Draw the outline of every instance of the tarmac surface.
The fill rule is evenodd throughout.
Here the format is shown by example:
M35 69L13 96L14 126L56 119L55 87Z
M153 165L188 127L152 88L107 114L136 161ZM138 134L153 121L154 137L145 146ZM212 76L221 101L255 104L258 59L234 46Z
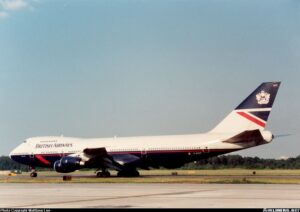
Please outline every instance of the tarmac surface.
M110 184L96 183L49 184L43 183L0 183L0 208L300 208L300 185L268 184L173 184L151 183L143 183L139 184L133 183L129 184L125 183L114 183Z

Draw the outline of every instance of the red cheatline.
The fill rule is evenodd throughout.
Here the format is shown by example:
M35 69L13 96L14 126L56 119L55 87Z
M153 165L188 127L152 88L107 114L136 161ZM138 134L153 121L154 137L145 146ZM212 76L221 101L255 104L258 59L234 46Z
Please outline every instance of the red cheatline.
M266 125L267 124L251 116L244 112L237 112L237 113L245 118L246 118L251 121L257 124L262 127L265 127Z
M39 155L35 155L37 159L41 161L41 162L46 165L50 165L52 164L43 157L44 156Z

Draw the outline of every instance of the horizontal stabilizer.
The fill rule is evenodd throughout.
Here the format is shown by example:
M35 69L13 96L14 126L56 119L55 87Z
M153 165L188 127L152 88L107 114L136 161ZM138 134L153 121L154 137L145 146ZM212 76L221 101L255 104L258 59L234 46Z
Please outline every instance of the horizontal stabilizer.
M249 130L241 133L223 141L223 142L230 143L237 143L246 142L257 141L255 142L259 143L263 141L264 141L263 136L262 136L260 131L258 130Z

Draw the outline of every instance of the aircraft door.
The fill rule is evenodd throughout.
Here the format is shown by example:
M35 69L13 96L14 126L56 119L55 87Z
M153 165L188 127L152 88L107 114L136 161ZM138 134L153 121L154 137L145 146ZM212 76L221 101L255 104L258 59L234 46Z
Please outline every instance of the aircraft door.
M145 159L146 157L147 159L147 150L146 149L142 149L141 152L141 158Z
M29 142L27 142L26 145L27 151L28 149L29 157L28 155L29 159L28 157L30 163L34 163L35 159L35 155L34 152L36 152L36 147L34 146L35 145Z
M208 148L209 147L205 147L203 150L203 153L209 153L210 152Z
M29 156L29 160L30 162L34 162L35 157L33 152L31 152Z

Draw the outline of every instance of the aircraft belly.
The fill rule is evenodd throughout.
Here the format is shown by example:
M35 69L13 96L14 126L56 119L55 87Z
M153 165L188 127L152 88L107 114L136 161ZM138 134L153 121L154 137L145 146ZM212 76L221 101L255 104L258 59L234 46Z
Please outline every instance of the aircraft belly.
M185 163L206 159L215 156L216 156L228 153L234 151L234 150L229 149L227 150L212 151L202 152L182 152L154 153L149 153L145 156L142 158L142 162L151 167L158 167L162 166L168 168L168 167L172 168L176 168L181 166L185 164Z

